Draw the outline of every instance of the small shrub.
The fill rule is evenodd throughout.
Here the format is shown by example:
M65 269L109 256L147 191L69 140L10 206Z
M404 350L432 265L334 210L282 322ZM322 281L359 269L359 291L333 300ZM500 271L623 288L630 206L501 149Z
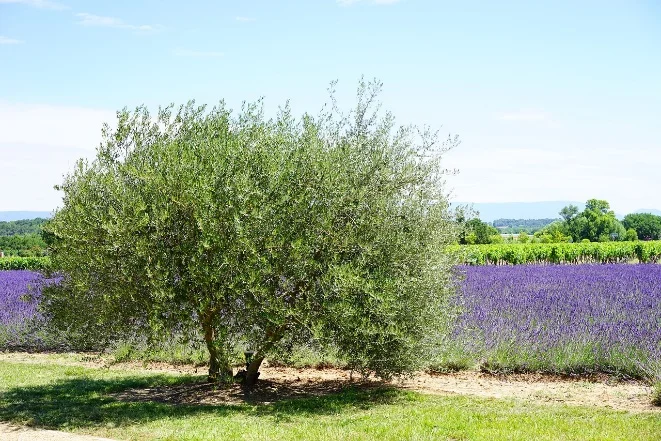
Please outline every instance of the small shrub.
M652 404L656 406L660 406L661 408L661 381L660 381L655 384L653 395Z
M474 366L474 362L470 359L466 357L462 358L459 358L446 361L445 362L435 363L429 366L426 370L429 374L445 374L457 372L464 370L469 370Z

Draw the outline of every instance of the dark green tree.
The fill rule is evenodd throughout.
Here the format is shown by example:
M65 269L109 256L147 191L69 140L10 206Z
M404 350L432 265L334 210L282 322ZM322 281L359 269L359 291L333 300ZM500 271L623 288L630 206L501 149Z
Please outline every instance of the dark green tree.
M492 243L492 237L500 234L499 230L485 222L476 217L468 220L463 223L463 230L460 239L460 244L487 244Z
M395 126L391 114L380 115L375 105L381 84L360 82L356 109L343 115L334 103L316 117L307 114L297 120L285 106L273 120L264 117L261 103L246 105L236 116L221 103L210 111L190 103L175 111L170 106L151 116L145 108L118 113L117 129L105 128L103 141L93 162L80 161L60 187L65 201L46 228L51 235L53 266L65 275L61 286L45 291L43 305L54 326L96 342L138 332L151 336L175 332L193 338L201 334L210 354L209 377L214 380L231 376L230 354L238 348L255 352L246 374L247 385L255 384L262 360L275 350L286 351L291 342L315 340L338 349L354 368L386 378L418 368L428 352L429 336L436 330L445 310L445 301L453 290L452 259L445 246L457 240L443 184L442 154L457 143L454 137L441 142L433 131Z
M579 213L580 211L578 207L570 204L570 205L563 208L559 213L566 225L570 225Z
M649 213L635 213L633 214L629 214L625 216L622 223L626 229L634 229L639 239L646 240L654 240L661 239L661 216L654 215Z
M632 229L634 228L630 228L626 230L626 240L629 241L636 241L638 240L638 236L636 230Z
M17 235L40 234L43 226L47 221L47 219L40 218L11 221L0 221L0 236L13 236Z
M559 243L568 242L570 238L567 227L565 222L560 221L556 221L535 233L534 236L539 242L544 243Z
M626 230L616 218L615 213L611 210L608 202L604 200L591 199L586 202L585 209L578 214L577 207L571 205L562 209L559 214L564 218L563 228L567 235L571 236L574 242L578 242L585 239L595 242L599 241L622 240L626 240Z

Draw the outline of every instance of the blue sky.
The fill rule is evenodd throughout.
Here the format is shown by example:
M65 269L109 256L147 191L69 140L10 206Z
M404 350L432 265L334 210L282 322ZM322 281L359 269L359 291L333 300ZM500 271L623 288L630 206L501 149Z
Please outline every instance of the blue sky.
M661 166L661 1L474 1L450 2L425 0L175 1L101 1L0 0L0 177L5 183L0 194L0 210L51 210L61 203L53 187L80 157L92 157L100 139L101 123L113 121L115 110L144 103L152 107L191 99L210 104L223 98L235 109L243 101L265 97L267 109L274 109L289 98L296 112L316 112L326 100L329 81L339 80L340 98L349 107L359 77L378 78L384 82L383 104L403 123L427 124L461 137L462 145L446 155L446 166L461 172L447 181L454 201L486 202L607 199L620 214L639 208L661 208L658 177Z

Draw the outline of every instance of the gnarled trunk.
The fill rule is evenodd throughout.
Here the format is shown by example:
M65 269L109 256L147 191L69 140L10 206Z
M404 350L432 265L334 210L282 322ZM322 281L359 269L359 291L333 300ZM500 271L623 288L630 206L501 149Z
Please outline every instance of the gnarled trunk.
M264 356L255 356L251 361L248 367L247 366L246 376L244 381L244 385L248 388L252 388L256 383L258 379L259 375L259 369L264 359Z
M256 384L259 376L259 369L267 353L272 349L274 345L284 337L285 331L288 328L286 324L274 330L267 330L265 338L266 342L254 356L247 368L244 382L244 386L250 389Z
M233 372L227 356L227 353L221 345L225 342L219 341L218 334L212 323L211 319L207 317L202 322L205 342L209 353L209 373L208 378L210 382L230 382L233 376Z

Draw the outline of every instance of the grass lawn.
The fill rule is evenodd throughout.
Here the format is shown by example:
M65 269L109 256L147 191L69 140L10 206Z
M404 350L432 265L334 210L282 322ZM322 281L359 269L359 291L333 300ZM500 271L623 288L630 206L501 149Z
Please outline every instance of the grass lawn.
M133 388L173 385L200 381L199 377L157 374L137 371L121 371L67 365L45 360L43 364L0 361L0 421L121 439L144 440L400 440L661 440L661 413L631 413L579 407L537 405L521 401L486 399L463 396L434 396L388 388L364 389L348 388L340 392L320 397L293 398L267 404L176 405L154 402L124 402L109 395Z

